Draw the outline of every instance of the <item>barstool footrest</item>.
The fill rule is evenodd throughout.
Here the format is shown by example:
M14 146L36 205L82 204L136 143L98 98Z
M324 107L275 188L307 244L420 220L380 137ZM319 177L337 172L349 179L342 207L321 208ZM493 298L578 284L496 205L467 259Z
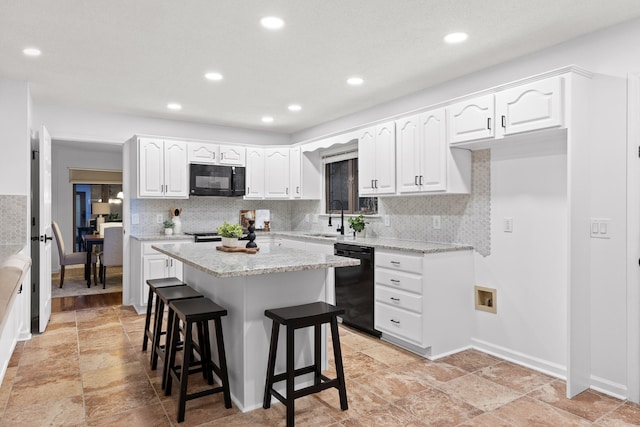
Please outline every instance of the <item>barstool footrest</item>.
M297 369L294 372L294 377L310 373L315 373L315 365L311 365L309 366ZM287 372L284 372L273 376L272 384L273 383L274 383L286 380L287 376Z

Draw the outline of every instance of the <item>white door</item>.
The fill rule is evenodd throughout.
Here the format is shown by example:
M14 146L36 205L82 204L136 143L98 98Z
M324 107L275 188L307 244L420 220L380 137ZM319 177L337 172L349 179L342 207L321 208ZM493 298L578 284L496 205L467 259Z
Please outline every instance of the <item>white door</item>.
M403 193L408 192L415 192L419 191L419 178L421 174L421 153L418 128L419 117L416 115L396 121L397 138L396 145L396 149L398 166L397 171L397 183L399 192Z
M186 142L178 141L164 141L164 196L171 198L188 198L189 194L188 167L188 163L187 146Z
M289 198L289 187L290 183L289 176L290 169L289 158L289 148L265 149L265 197L278 198Z
M375 158L375 178L374 182L376 194L388 194L395 193L396 188L395 181L395 122L390 122L376 127L375 146L374 154Z
M422 191L442 191L447 189L447 154L449 150L446 139L445 130L445 114L444 109L437 110L425 113L420 116L420 129L422 148L421 153L422 157L421 161L422 169L419 179L419 183Z
M493 121L494 113L494 95L491 94L469 100L463 101L447 107L448 115L449 133L450 143L455 143L483 139L494 137L494 130L496 125Z
M138 148L139 152L138 179L138 196L143 197L150 197L161 198L164 194L164 145L163 141L158 139L140 138Z
M358 191L360 196L375 194L375 186L374 184L376 168L375 143L375 128L371 127L364 130L358 138Z
M51 225L51 137L43 125L39 137L39 167L40 171L39 178L40 192L39 197L40 213L39 211L40 251L40 274L39 281L40 285L39 294L39 332L44 332L50 318L51 312L51 252L53 232Z

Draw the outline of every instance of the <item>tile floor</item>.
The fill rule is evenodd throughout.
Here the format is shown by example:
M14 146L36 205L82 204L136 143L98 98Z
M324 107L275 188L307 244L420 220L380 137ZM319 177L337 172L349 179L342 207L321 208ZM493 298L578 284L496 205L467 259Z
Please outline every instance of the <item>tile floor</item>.
M565 386L563 382L474 350L465 351L436 362L431 362L341 326L341 337L350 409L341 412L337 391L332 389L296 400L296 424L300 426L358 427L363 426L611 426L640 425L640 406L611 398L590 390L571 400L564 399ZM148 369L148 354L140 351L145 317L137 315L132 308L114 305L53 313L47 332L18 345L0 389L0 426L88 426L109 425L162 426L176 424L176 400L161 393L159 373ZM283 406L275 403L271 409L241 413L235 408L226 410L220 394L188 402L185 426L285 426Z

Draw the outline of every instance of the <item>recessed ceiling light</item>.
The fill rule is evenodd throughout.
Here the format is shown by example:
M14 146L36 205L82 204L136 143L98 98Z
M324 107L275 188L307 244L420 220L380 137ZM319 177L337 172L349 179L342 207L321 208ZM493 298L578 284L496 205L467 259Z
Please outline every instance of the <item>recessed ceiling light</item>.
M265 116L261 119L263 123L272 123L274 120L274 118L270 116Z
M36 57L41 55L41 51L39 49L35 48L26 48L24 49L23 50L23 54L27 56Z
M444 41L451 44L459 43L465 41L468 37L467 33L461 32L454 32L456 33L451 33L447 35L444 37Z
M360 77L352 77L347 80L348 85L357 86L363 84L364 80Z
M169 103L168 105L167 103L167 108L171 110L181 110L182 108L182 106L180 104L176 103Z
M209 80L216 81L222 80L223 78L222 74L215 72L209 72L205 74L205 78Z
M296 112L301 110L303 108L300 105L296 104L292 104L288 106L289 111Z
M280 18L272 16L268 16L270 17L265 17L260 20L261 25L266 28L269 29L279 29L283 27L284 25L284 21Z

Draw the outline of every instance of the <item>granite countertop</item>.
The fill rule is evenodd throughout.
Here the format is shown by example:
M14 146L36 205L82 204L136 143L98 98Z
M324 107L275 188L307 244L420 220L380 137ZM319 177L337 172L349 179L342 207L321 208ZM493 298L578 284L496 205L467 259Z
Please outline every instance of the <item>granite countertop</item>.
M274 273L278 273L359 265L360 261L355 259L288 248L266 244L260 244L260 251L255 254L222 252L215 249L220 243L182 243L180 244L154 244L152 248L178 260L185 264L210 274L215 277L224 278Z
M193 242L194 238L192 235L179 234L175 234L167 235L163 233L156 233L158 234L134 235L130 235L130 239L131 238L141 241L189 241Z
M350 234L346 235L340 240L336 237L332 237L330 233L303 232L297 231L288 232L276 231L272 231L271 234L275 236L288 237L309 240L314 240L326 242L337 242L361 246L373 247L379 249L386 249L420 253L432 253L465 250L472 250L474 246L468 245L459 245L440 243L426 242L407 240L375 237L355 238Z

